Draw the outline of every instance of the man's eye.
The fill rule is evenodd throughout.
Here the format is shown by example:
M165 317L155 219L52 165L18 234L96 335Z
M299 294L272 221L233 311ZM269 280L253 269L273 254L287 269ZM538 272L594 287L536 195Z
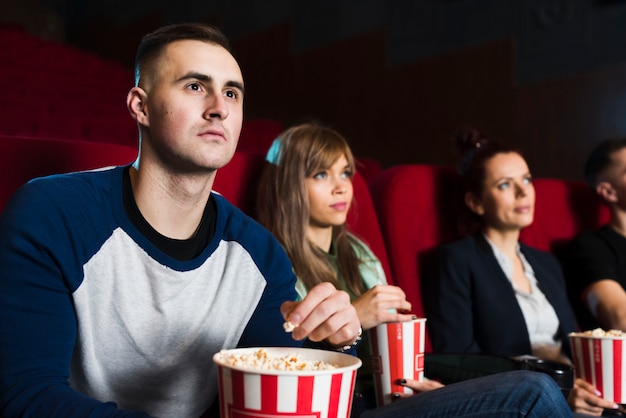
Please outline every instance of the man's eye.
M232 99L237 99L239 96L238 92L234 90L229 90L225 92L225 96Z
M192 83L188 85L188 89L195 91L199 91L201 90L201 86L197 83Z

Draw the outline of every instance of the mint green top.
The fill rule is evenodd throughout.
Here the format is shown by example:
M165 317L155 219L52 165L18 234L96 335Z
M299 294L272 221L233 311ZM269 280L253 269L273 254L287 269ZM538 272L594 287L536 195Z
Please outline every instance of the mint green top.
M361 262L359 268L366 289L370 289L376 285L388 284L387 283L384 271L380 262L367 245L352 234L351 237L354 241L353 248ZM337 277L340 289L349 293L353 302L358 296L348 289L344 279L340 273L337 260L337 255L332 252L327 254L328 259L333 265L338 276ZM300 300L305 297L308 291L302 281L298 280L296 284L296 290ZM335 248L333 244L331 251Z
M366 289L370 289L377 285L386 285L387 281L385 275L382 265L379 260L365 243L351 234L353 241L353 247L360 262L359 269ZM370 343L369 332L365 331L361 342L357 348L358 357L362 360L363 364L357 373L356 392L369 392L373 391L373 378L370 358L372 353ZM327 254L328 259L334 267L338 277L339 288L347 292L350 296L352 302L357 299L357 295L348 289L344 279L340 273L336 254L332 245L331 252ZM302 281L298 279L296 285L296 290L300 300L305 297L308 291Z

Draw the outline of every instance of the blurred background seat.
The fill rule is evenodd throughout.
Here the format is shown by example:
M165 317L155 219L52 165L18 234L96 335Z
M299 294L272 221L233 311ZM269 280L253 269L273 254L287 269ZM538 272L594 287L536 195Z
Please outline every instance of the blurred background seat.
M0 212L12 194L21 186L33 178L52 174L88 170L107 166L127 164L135 160L138 149L124 145L48 138L46 139L17 136L0 136Z

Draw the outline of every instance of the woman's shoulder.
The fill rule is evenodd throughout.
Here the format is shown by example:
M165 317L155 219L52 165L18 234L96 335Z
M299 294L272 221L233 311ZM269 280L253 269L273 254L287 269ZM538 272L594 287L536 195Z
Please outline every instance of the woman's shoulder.
M481 236L475 235L469 235L443 244L436 248L433 255L441 262L448 263L483 263L484 257L490 254L489 244Z
M350 240L351 245L358 257L362 259L365 258L371 258L375 259L377 258L367 243L352 233L348 233Z
M521 251L525 254L531 254L539 257L554 258L556 257L551 253L551 252L533 247L526 244L522 242L519 242Z
M441 244L439 247L442 251L452 252L461 251L466 251L467 249L474 248L481 246L481 241L485 241L483 237L476 235L469 235L458 239Z
M520 250L532 265L540 264L545 266L550 265L560 270L560 264L556 256L551 252L536 248L520 242Z

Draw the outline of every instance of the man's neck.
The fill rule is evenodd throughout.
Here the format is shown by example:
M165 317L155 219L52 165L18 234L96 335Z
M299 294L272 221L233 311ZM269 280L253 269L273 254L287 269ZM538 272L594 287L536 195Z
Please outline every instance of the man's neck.
M180 240L187 239L195 234L202 218L213 183L214 175L209 178L205 177L200 179L173 179L167 176L163 176L142 167L138 170L131 166L130 177L133 194L138 208L144 218L155 230L166 237Z
M609 223L612 228L618 233L626 238L626 212L625 212L618 208L611 208L611 219Z

